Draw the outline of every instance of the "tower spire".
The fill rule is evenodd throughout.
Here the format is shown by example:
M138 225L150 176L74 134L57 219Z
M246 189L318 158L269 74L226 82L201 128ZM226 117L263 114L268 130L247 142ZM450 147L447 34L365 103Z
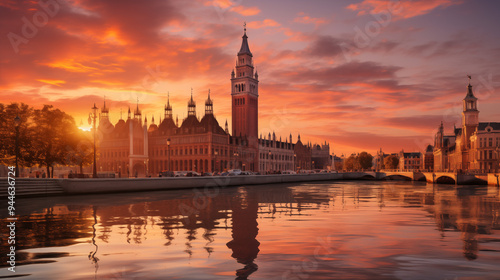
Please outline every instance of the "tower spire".
M172 119L172 106L170 105L169 98L169 93L168 91L167 101L167 105L165 105L164 114L164 118L167 119Z
M205 103L205 113L206 115L210 115L213 114L213 103L210 97L210 88L208 91L208 98Z
M244 34L242 37L242 43L239 53L238 51L238 55L244 54L248 54L248 55L252 56L252 54L249 48L248 41L248 37L246 33L246 21L244 24Z
M191 97L188 103L188 117L191 116L196 116L196 105L193 99L193 88L191 88Z

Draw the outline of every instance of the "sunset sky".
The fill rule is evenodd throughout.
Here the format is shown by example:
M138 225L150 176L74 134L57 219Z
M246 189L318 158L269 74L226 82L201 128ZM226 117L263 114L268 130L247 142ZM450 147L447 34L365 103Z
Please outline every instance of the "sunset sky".
M373 153L380 148L387 152L422 150L433 141L433 136L440 122L444 121L446 130L451 133L454 124L460 125L461 101L466 95L467 75L471 75L480 113L480 122L500 121L500 98L497 90L500 85L500 2L484 0L422 0L402 1L372 0L340 1L196 0L150 0L146 1L122 0L52 0L32 1L0 0L0 103L23 102L36 107L51 104L73 115L78 126L82 120L85 126L93 103L101 107L105 95L113 124L119 119L121 109L125 119L129 105L133 109L138 98L142 112L150 122L153 115L157 124L169 91L174 113L181 120L187 116L187 103L192 87L199 117L203 116L204 104L209 88L214 101L214 111L221 126L227 119L231 127L230 76L243 35L243 22L247 22L249 43L259 75L259 133L265 134L274 131L285 139L291 132L295 141L299 132L303 141L331 142L331 152L337 155L365 150Z

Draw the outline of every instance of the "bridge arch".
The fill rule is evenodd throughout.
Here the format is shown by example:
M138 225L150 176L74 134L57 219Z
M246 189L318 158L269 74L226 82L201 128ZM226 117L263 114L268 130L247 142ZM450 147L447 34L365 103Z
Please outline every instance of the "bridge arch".
M437 177L435 182L439 184L456 184L456 179L449 176L442 175L442 176Z
M384 180L397 180L412 181L412 178L410 177L398 174L390 174L392 175L388 175L382 178Z
M375 176L374 176L370 174L361 174L363 175L359 178L362 180L372 180L376 179Z

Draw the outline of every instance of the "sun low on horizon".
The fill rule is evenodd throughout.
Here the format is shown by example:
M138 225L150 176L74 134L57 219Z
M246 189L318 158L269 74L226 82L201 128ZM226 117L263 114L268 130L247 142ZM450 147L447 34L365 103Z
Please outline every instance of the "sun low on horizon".
M214 113L221 127L227 120L231 128L231 76L245 29L259 79L259 134L275 133L285 139L292 134L295 141L299 133L303 141L317 143L330 142L331 152L338 155L364 151L373 153L382 148L385 152L422 151L429 144L433 144L435 133L442 121L448 133L461 124L462 99L466 96L469 80L478 99L481 122L499 122L500 40L498 33L500 3L484 0L438 0L384 1L380 0L334 1L274 1L214 0L176 1L170 0L132 1L66 0L16 1L7 0L0 3L0 90L0 103L22 102L38 108L45 104L53 105L71 115L80 129L89 130L88 116L94 104L101 109L105 101L113 124L138 107L149 123L158 123L163 116L165 104L170 101L174 115L181 121L187 117L187 105L192 95L197 107L197 116L202 117L209 92L214 105Z

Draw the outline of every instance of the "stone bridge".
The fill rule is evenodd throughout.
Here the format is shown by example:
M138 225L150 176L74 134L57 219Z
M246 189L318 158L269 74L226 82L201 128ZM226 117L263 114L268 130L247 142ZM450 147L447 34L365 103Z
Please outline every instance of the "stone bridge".
M367 179L390 180L404 179L408 180L435 183L442 183L463 185L470 184L483 184L488 182L482 176L478 176L471 174L460 174L452 172L432 172L410 171L386 171L382 170L377 172L372 171L362 172L344 173L344 179Z

